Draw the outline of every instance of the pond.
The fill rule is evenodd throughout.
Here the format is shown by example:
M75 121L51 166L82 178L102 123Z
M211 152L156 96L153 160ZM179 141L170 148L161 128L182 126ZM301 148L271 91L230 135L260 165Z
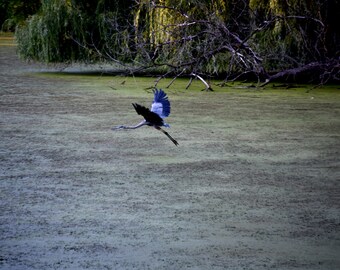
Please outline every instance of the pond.
M339 175L340 155L340 95L337 86L312 89L304 86L288 89L278 87L261 89L245 88L235 85L210 92L201 91L202 85L198 80L186 91L187 79L179 79L167 90L168 79L158 84L167 92L173 110L167 121L171 127L168 131L179 143L178 148L160 132L149 127L126 131L111 131L111 126L138 123L141 119L130 103L135 102L150 107L153 96L151 88L155 78L65 74L53 73L56 68L32 63L23 63L16 58L14 46L0 46L0 74L1 78L0 125L1 245L0 266L5 269L185 269L337 269L339 265L340 237Z

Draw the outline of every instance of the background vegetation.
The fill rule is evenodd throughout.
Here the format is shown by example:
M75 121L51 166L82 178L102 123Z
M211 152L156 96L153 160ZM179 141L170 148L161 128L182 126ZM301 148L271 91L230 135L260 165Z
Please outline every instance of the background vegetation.
M337 25L340 14L340 5L338 0L238 0L162 0L152 1L148 0L130 1L119 0L115 1L103 0L92 1L76 0L42 0L39 11L17 27L16 32L20 57L47 62L64 62L79 61L88 62L108 60L126 66L130 72L145 71L159 72L165 76L169 75L176 76L184 75L205 76L222 76L227 80L253 77L268 82L275 79L300 78L307 80L315 79L322 83L339 79L340 31Z
M35 14L38 10L40 6L40 0L32 0L28 1L16 0L0 0L0 25L2 31L14 31L16 26L17 25L25 21L28 16Z

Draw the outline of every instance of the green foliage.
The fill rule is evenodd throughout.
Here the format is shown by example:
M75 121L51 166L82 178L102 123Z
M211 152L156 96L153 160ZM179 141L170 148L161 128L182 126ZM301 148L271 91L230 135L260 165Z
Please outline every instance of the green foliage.
M18 51L21 56L26 59L30 59L47 62L60 62L80 55L80 48L70 40L71 33L80 38L82 38L83 31L82 26L86 23L81 15L74 13L66 1L50 0L44 0L42 4L41 10L35 15L30 18L25 24L18 27L16 31L16 37L18 41Z
M15 27L19 24L23 22L27 17L36 13L40 6L40 0L23 1L25 0L0 0L0 25L2 31L14 31Z
M129 57L124 53L129 46L129 28L125 27L122 20L123 16L128 15L120 10L124 5L118 5L120 1L87 1L75 0L71 1L65 0L43 0L41 10L33 16L24 24L19 26L16 31L16 37L18 41L18 51L20 56L25 59L31 59L46 62L85 61L86 62L104 59L103 55L107 52L112 53L112 57L117 57L125 60Z
M23 25L18 27L16 33L16 37L18 41L18 51L20 55L27 59L30 59L47 62L60 62L69 59L73 59L81 56L82 52L80 48L70 39L71 34L82 40L84 39L82 27L86 23L86 19L72 11L72 10L66 1L50 0L46 0L42 2L42 6L40 12L32 17Z
M89 1L81 0L43 0L40 11L17 28L16 35L19 46L19 54L24 58L47 62L82 61L97 61L106 59L145 66L155 65L162 72L177 72L189 73L193 71L218 75L222 73L253 72L257 74L291 68L315 61L323 61L328 58L340 57L340 33L337 24L340 13L339 1L306 0L302 1L236 0L158 0L154 1L144 0L134 1L118 0L114 1L106 0Z
M267 22L267 26L255 34L252 40L252 44L265 59L265 65L269 70L286 68L315 61L323 61L328 57L333 57L340 53L340 34L339 30L335 31L335 21L340 15L340 6L338 1L323 1L319 0L311 1L289 1L289 5L287 1L277 1L275 5L270 1L253 0L249 2L253 12L253 21L258 25L263 25L263 22ZM328 37L332 34L332 38Z

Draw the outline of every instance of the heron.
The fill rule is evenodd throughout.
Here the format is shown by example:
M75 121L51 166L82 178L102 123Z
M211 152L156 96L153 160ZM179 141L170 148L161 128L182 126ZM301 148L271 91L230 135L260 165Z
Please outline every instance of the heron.
M132 104L138 115L142 115L144 118L144 120L138 124L134 126L127 126L123 125L117 126L112 128L112 130L123 129L136 129L146 125L153 127L158 130L165 134L177 147L179 143L173 138L172 138L170 134L160 127L165 127L169 128L171 126L163 120L170 115L171 107L168 98L167 94L161 89L153 89L154 98L150 109L136 103L132 103Z

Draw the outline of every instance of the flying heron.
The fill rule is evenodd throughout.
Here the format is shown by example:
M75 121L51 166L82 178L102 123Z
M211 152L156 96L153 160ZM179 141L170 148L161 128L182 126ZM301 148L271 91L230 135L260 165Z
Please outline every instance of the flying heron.
M112 130L123 129L136 129L145 125L153 127L158 130L165 134L177 147L178 143L175 139L170 136L168 132L167 132L161 128L162 126L166 127L170 127L163 119L169 116L171 108L167 95L162 89L153 90L154 95L154 99L152 103L151 110L147 108L136 103L132 103L133 106L138 114L143 116L144 120L138 124L134 126L126 126L122 125L118 126L112 128Z

